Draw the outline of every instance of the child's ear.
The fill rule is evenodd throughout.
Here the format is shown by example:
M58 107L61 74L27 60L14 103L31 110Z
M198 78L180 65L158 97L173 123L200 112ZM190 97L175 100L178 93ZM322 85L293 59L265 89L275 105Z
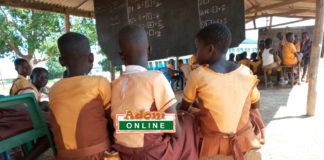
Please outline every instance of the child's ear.
M150 57L151 56L152 48L150 45L148 48L147 56Z
M65 67L63 66L67 66L66 65L62 57L59 57L59 64L60 62L61 66Z
M90 53L89 56L89 62L92 63L94 62L94 57L93 53Z
M213 54L215 50L215 49L214 45L210 44L209 47L209 54Z

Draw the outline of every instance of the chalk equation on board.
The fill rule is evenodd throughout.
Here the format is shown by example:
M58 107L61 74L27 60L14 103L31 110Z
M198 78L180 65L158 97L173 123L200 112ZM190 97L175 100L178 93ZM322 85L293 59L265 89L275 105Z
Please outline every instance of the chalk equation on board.
M200 27L202 28L208 25L215 23L220 23L227 24L228 22L225 11L227 10L227 6L226 4L222 4L214 5L213 1L218 1L216 0L198 0L198 11L200 23Z
M148 34L149 37L161 37L163 33L163 30L165 27L162 20L158 9L162 7L162 3L161 0L127 0L127 4L126 2L127 8L128 20L128 24L135 24L141 26L145 29Z

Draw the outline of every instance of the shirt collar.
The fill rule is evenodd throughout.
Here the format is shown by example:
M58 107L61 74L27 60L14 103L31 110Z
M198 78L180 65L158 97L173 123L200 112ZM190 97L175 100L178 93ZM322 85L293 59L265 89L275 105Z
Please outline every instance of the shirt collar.
M123 75L132 74L140 72L147 71L147 69L141 66L137 65L127 65L124 72L123 71Z
M25 79L27 78L22 75L18 74L18 78Z

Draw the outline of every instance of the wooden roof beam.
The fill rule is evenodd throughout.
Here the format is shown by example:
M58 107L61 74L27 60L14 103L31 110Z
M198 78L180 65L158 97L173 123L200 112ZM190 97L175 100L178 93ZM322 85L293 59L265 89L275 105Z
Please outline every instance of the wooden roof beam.
M276 27L286 25L300 22L305 21L313 18L304 18L304 19L293 21L283 23L274 25L272 25L272 27ZM246 29L246 31L250 30L261 29L266 28L266 26L262 27L256 28L250 28Z
M285 0L285 1L269 5L261 7L254 8L248 9L246 10L246 14L250 14L256 12L267 10L274 8L275 8L291 4L301 1L303 0Z
M84 1L80 3L80 4L75 7L75 9L79 9L82 5L86 3L88 0L84 0Z
M311 12L315 13L315 10L305 9L294 9L296 10L287 11L289 12L284 12L269 14L264 14L253 16L246 16L246 18L257 18L271 16L289 16L287 15L302 13L307 12Z

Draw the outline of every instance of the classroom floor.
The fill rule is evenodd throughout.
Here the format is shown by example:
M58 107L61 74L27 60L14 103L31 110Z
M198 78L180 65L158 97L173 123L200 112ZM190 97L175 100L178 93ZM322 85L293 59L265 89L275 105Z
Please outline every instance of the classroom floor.
M324 69L322 68L319 73L318 86L318 103L316 113L316 115L312 117L305 116L306 110L307 89L308 85L307 83L303 83L300 85L296 85L292 88L281 88L277 87L270 89L260 89L261 95L261 107L260 111L266 126L266 143L261 150L263 160L324 160L323 150L324 152L324 129L323 125L324 119L324 76ZM42 157L43 160L53 160L54 158L51 151L47 151ZM180 103L182 94L179 90L176 93L176 97Z

